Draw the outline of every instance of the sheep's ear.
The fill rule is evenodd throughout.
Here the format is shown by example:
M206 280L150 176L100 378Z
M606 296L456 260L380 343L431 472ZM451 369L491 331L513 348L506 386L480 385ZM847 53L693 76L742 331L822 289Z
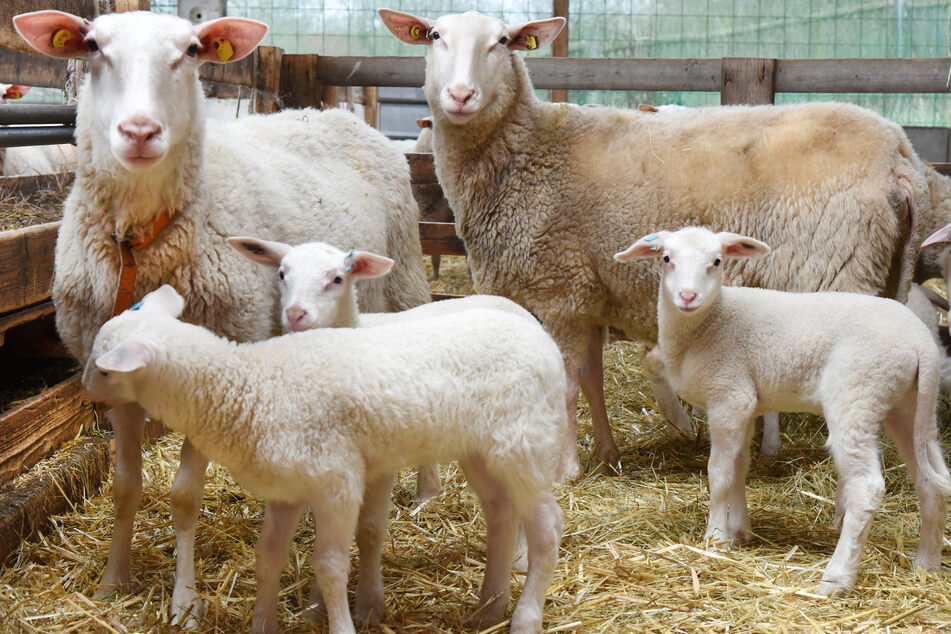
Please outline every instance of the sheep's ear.
M397 39L408 44L421 44L428 45L432 43L429 33L434 21L430 19L417 17L410 14L384 8L379 8L378 13L384 24Z
M92 24L86 19L64 12L52 10L45 10L21 14L13 17L14 25L19 35L39 52L52 57L81 59L89 57L93 53L85 41L85 37L92 28Z
M359 251L355 251L345 259L347 274L356 278L372 278L381 276L389 272L394 262L392 259L374 254L369 252Z
M951 224L947 224L930 235L921 245L921 249L938 244L945 244L951 242Z
M165 284L158 289L146 295L142 301L142 308L146 310L156 310L167 314L174 318L178 318L181 314L184 308L184 301L180 294L170 285Z
M208 61L216 63L222 63L238 61L251 53L264 37L268 29L267 25L259 21L243 18L224 17L199 24L194 28L201 46L197 57L201 61Z
M566 24L565 17L554 17L546 19L514 25L505 25L509 36L508 48L512 50L534 50L549 44L559 34Z
M745 258L758 259L763 257L769 253L771 249L767 244L749 237L729 232L721 232L716 234L721 244L722 250L722 256L726 258Z
M9 86L8 86L3 95L5 99L11 100L20 99L30 91L31 86L14 84Z
M101 371L121 373L131 372L146 366L151 359L151 352L145 344L133 341L126 341L99 356L95 361L96 367Z
M427 128L432 128L433 124L431 115L426 117L420 118L416 120L417 125L420 129Z
M228 237L227 242L240 253L252 261L275 268L279 268L284 257L293 247L285 243L262 240L251 237Z
M663 254L664 241L669 232L665 231L650 234L642 238L633 244L627 249L618 253L613 256L616 261L621 262L627 262L635 258L658 257Z

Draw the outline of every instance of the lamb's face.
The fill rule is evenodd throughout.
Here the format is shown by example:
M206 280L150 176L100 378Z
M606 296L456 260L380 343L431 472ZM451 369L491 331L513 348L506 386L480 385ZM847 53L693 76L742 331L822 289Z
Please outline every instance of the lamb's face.
M921 249L932 248L941 250L940 261L942 269L942 275L948 290L951 291L951 223L936 231L922 242Z

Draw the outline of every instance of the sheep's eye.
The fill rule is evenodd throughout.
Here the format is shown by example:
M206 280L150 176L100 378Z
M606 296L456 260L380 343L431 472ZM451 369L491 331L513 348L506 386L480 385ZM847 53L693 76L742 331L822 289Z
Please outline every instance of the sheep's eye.
M94 52L99 51L99 46L97 42L93 39L87 39L85 41L87 45L89 51Z
M100 375L104 377L108 377L109 376L109 372L107 371L99 370Z
M343 278L342 277L338 275L333 279L333 283L336 284L341 284L343 280Z
M192 44L188 47L187 52L188 57L189 56L194 57L198 54L198 45L196 44Z
M713 266L719 266L721 262L721 260L719 257L715 259L713 263Z
M438 32L432 31L430 33L430 38L435 41L436 40L440 39L440 35Z
M285 275L283 271L281 269L279 272L279 276L280 280L284 280L285 279Z
M502 36L499 41L499 44L504 45L506 45L508 41L508 40L507 36Z
M663 259L665 263L669 263L670 262L670 258L669 255L665 255L664 254Z

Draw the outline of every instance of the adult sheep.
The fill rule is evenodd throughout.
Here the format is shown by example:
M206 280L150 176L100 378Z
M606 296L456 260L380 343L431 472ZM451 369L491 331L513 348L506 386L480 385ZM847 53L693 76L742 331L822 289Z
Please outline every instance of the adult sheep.
M19 33L42 54L87 60L90 72L79 93L76 136L79 161L75 183L67 200L56 249L53 298L57 308L57 329L72 353L85 364L98 328L124 305L167 282L187 300L183 318L237 341L260 340L280 333L278 290L268 270L250 266L224 240L229 235L251 233L282 241L321 240L384 254L396 261L392 275L367 283L361 297L363 311L396 311L427 302L428 289L421 263L417 218L405 158L377 132L344 111L288 111L223 123L205 120L198 71L201 62L233 62L251 53L268 29L263 23L238 18L224 18L195 26L178 17L140 12L103 15L92 21L54 10L18 15L14 20ZM141 445L145 411L133 404L113 408L111 417L116 436L115 523L108 560L99 591L129 587L132 522L141 497ZM182 448L182 464L170 494L175 528L194 524L200 506L203 474L208 461L186 439ZM171 615L176 620L194 608L193 532L177 538L178 563Z
M899 127L866 110L845 104L709 108L652 114L606 107L575 107L538 101L518 50L533 50L550 42L564 26L562 17L509 26L498 19L470 13L431 20L381 8L382 21L403 43L428 45L425 91L433 114L435 169L454 213L478 291L510 297L538 315L561 347L567 369L569 418L573 421L579 382L591 401L598 458L614 464L619 456L608 425L602 392L601 351L608 325L619 327L636 340L656 342L657 274L646 264L623 270L610 257L633 235L644 235L654 226L700 225L752 235L778 247L769 265L754 268L732 263L726 272L727 283L798 291L845 290L905 298L917 247L917 219L929 207L928 188L910 144ZM654 372L654 394L665 414L681 431L691 426L662 372ZM568 476L578 472L575 436L565 444Z

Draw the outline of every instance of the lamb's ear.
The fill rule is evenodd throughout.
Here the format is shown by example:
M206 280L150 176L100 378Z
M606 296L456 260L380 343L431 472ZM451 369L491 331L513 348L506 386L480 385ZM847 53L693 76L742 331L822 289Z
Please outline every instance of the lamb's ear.
M722 249L722 256L726 258L745 258L758 259L763 257L769 253L771 249L767 244L749 237L729 232L720 232L715 235L720 241Z
M131 372L146 366L151 359L151 352L145 344L134 341L126 341L99 356L95 361L95 365L100 371L122 373Z
M549 44L559 34L566 24L565 17L554 17L547 19L506 26L509 37L508 48L514 50L534 50Z
M349 254L345 260L347 274L356 278L367 279L381 276L389 272L394 262L392 259L374 254L369 252L359 251L354 251Z
M92 23L81 17L60 11L46 10L21 14L13 17L13 23L19 35L39 52L52 57L83 59L93 54L85 40L86 36L92 28Z
M384 24L397 39L408 44L421 44L428 45L432 43L429 35L429 31L433 24L433 20L385 8L379 8L378 13Z
M252 261L275 268L280 267L282 259L293 247L285 243L262 240L251 237L228 237L227 242L240 253Z
M922 249L938 244L945 244L951 242L951 224L947 224L930 235L921 245Z
M167 314L174 318L178 318L181 314L184 308L184 300L181 296L172 286L166 284L146 295L142 301L142 308L146 310L156 310Z
M197 58L201 61L208 61L216 63L224 63L237 61L249 55L264 37L268 29L267 24L246 18L224 17L199 24L195 28L195 33L201 45Z
M666 231L661 231L656 233L650 234L640 239L625 250L615 254L614 259L619 262L627 262L635 258L658 257L663 254L664 240L670 234Z

